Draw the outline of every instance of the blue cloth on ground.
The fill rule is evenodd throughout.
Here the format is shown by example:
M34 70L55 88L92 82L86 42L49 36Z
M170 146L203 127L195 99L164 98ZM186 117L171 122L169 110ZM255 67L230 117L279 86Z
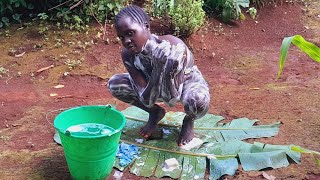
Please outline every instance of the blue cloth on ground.
M118 151L116 156L120 159L119 165L122 167L124 167L131 163L135 157L139 157L137 156L139 152L137 146L132 144L130 145L122 142L119 146Z

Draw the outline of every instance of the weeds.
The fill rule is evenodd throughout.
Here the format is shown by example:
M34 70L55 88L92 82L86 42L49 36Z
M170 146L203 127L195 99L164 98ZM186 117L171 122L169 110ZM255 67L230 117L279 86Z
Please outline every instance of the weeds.
M81 58L80 60L73 60L67 59L65 62L65 63L69 68L70 69L75 69L73 68L77 67L81 65L83 60L85 59Z
M1 78L9 72L10 71L4 68L5 67L0 66L0 76Z

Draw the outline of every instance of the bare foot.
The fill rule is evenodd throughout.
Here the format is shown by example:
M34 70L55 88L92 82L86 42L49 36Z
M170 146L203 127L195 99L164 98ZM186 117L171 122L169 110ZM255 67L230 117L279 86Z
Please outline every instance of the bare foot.
M194 132L193 128L194 124L194 118L190 117L191 116L186 116L184 119L182 127L180 133L177 143L178 143L178 146L182 146L190 142L194 137Z
M140 135L147 139L148 138L150 137L153 132L154 132L157 127L158 122L165 116L165 111L162 107L158 106L156 109L149 112L149 119L147 123L144 127L142 127L140 131Z

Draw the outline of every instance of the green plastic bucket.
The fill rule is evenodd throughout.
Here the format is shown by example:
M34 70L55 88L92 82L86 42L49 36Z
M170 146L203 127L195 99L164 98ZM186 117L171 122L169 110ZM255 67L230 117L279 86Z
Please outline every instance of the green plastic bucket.
M59 133L64 151L69 170L73 179L84 179L88 180L95 179L105 179L111 173L113 166L120 138L122 128L125 126L126 120L123 114L112 107L108 105L109 106L83 106L71 108L60 113L54 120L54 126ZM91 123L107 125L112 128L111 133L91 136L80 136L76 134L74 135L67 130L69 127L87 123Z

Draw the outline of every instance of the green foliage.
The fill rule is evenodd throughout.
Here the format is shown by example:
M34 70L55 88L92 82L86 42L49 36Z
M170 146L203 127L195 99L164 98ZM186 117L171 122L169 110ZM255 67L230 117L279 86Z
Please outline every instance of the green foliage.
M256 8L252 7L250 8L249 8L247 12L249 12L250 15L252 19L255 19L256 17L257 12Z
M175 0L153 0L152 3L153 9L153 13L155 16L168 15L169 12L173 9L175 4Z
M249 7L250 1L248 0L205 0L204 3L204 9L209 13L217 12L224 22L227 22L231 20L232 19L237 19L245 16L241 13L241 8L239 7Z
M40 20L47 20L49 16L45 13L39 13L38 16Z
M154 0L152 1L153 11L155 16L169 16L171 19L171 23L173 26L175 31L175 35L188 36L194 32L199 29L204 22L205 18L205 13L203 9L202 8L203 4L203 0Z
M265 0L252 0L250 1L258 7L264 6L265 4Z
M285 61L287 56L288 50L291 44L291 42L298 47L304 52L309 55L312 59L318 62L320 62L320 48L315 45L314 44L307 41L300 35L297 35L293 36L284 38L281 46L279 63L279 67L278 74L277 78L279 78L283 69Z
M135 141L141 138L139 135L140 128L144 125L148 119L148 113L136 107L132 106L122 111L127 120L127 125L123 128L120 141L123 143L134 144L139 147L139 159L137 159L126 167L121 167L117 157L114 166L122 171L128 168L130 172L139 176L149 177L154 176L158 178L165 177L170 177L174 179L205 179L206 167L209 167L209 179L219 179L225 174L234 175L238 169L240 163L243 171L261 170L267 168L280 168L289 166L289 159L296 163L300 163L301 159L301 153L310 153L319 156L319 152L309 150L293 145L276 145L254 142L253 144L241 141L243 139L275 136L279 129L280 124L254 125L258 120L250 120L246 118L235 119L227 123L218 123L225 118L211 114L208 114L196 121L194 125L195 134L205 143L189 150L178 147L175 141L179 134L179 127L181 127L185 113L179 112L167 112L165 116L158 124L163 131L166 131L161 139L150 140L137 143ZM165 160L170 158L176 158L179 164L177 168L171 171L167 171L163 167Z
M0 2L0 18L1 16L0 23L0 28L4 27L9 26L10 22L14 22L21 23L21 19L25 9L31 10L34 8L32 4L23 0L3 0L1 1Z
M70 29L79 31L86 29L86 25L90 20L94 19L101 22L107 19L106 18L110 19L129 1L127 0L73 0L69 1L59 0L45 0L41 1L31 0L28 1L24 0L2 0L0 3L0 13L1 17L0 22L0 28L11 25L9 23L20 23L24 19L37 17L41 21L51 21L58 22L60 27L65 27Z
M95 16L99 21L103 21L107 18L110 18L117 14L123 6L128 0L97 0L92 3L87 4L86 11L86 15Z
M81 65L83 61L83 59L73 60L67 59L65 62L65 63L69 68L70 69L74 69L76 67Z
M172 19L172 23L175 29L175 34L178 35L188 36L190 35L197 30L202 26L205 20L205 13L203 9L202 10L203 2L204 1L198 0L179 0L177 1L176 1L174 6L169 12L169 14Z

